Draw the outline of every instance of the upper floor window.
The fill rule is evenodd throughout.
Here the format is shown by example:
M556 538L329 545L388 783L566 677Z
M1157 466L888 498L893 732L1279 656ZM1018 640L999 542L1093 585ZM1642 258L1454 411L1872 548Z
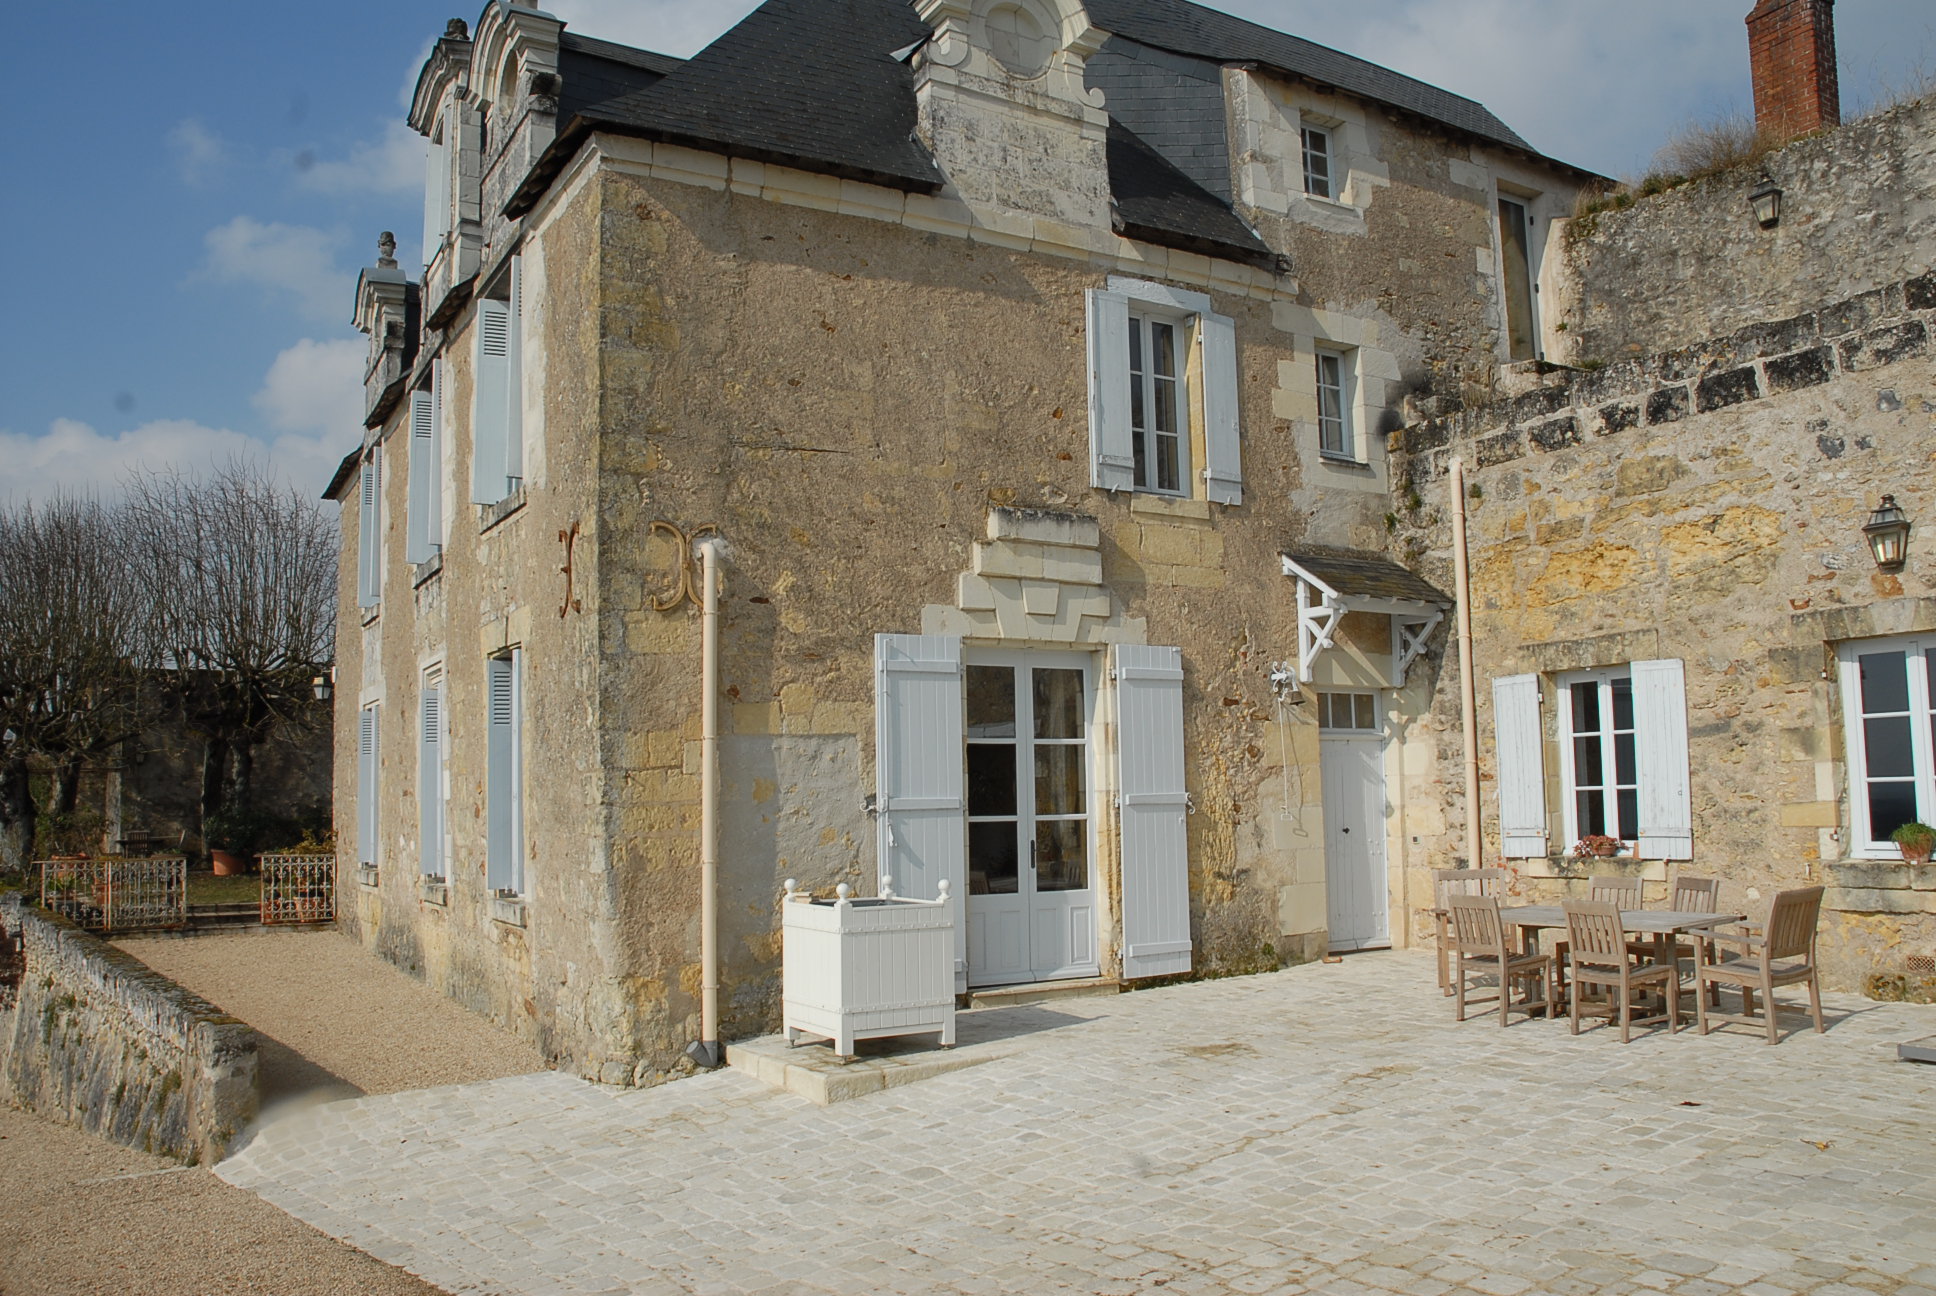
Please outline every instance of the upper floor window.
M439 118L430 136L426 164L423 248L423 261L426 266L434 261L451 227L452 189L452 152L445 118Z
M1234 320L1215 313L1208 295L1114 276L1107 287L1087 294L1092 485L1109 490L1132 490L1202 498L1226 504L1242 503L1240 413Z
M1354 423L1355 378L1351 356L1343 351L1319 349L1315 357L1320 452L1327 456L1351 459L1358 458Z
M444 360L433 361L430 383L412 393L410 412L409 485L405 560L413 565L425 562L440 552L444 543L442 482L445 439L443 429L443 388Z
M1509 358L1518 361L1538 358L1535 292L1532 264L1532 228L1527 205L1519 200L1502 196L1498 202L1502 274L1501 282Z
M1936 634L1848 642L1838 650L1848 749L1852 854L1890 857L1899 854L1890 834L1909 821L1936 822Z
M1330 200L1336 197L1332 176L1332 158L1331 137L1328 131L1306 126L1301 132L1304 189L1307 195Z
M358 605L365 610L378 607L381 601L383 570L382 446L379 442L368 450L362 462L359 479L358 538Z
M523 394L525 305L521 256L512 256L506 277L508 297L480 297L476 314L475 392L472 428L472 500L479 504L496 504L516 492L523 478Z

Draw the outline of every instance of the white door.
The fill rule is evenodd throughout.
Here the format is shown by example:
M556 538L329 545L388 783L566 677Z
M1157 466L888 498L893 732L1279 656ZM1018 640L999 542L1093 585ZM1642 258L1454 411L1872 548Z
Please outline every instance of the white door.
M1385 743L1378 695L1371 693L1319 694L1320 768L1324 817L1330 949L1345 951L1386 947L1390 945L1386 847Z
M987 653L971 655L965 669L968 906L968 981L974 986L1098 975L1096 887L1094 883L1092 743L1095 695L1093 661L1082 654Z

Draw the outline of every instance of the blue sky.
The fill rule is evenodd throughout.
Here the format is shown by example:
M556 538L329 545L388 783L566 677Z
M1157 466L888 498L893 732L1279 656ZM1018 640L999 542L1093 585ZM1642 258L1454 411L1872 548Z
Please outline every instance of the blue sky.
M69 0L20 9L9 26L13 57L0 97L9 128L0 144L8 195L0 202L8 307L0 316L0 493L41 494L59 487L109 489L128 464L200 466L233 453L265 454L297 484L317 491L359 434L364 341L349 325L356 270L374 260L377 232L394 229L406 267L416 264L421 220L422 144L402 125L409 85L447 16L476 20L476 7L447 0L341 0L327 6L212 0L184 6ZM1243 0L1214 0L1216 7L1347 50L1483 101L1543 151L1613 175L1635 175L1678 124L1751 108L1743 18L1750 0ZM1936 6L1925 0L1842 0L1837 9L1845 109L1857 110L1923 78L1936 45ZM750 11L754 0L566 0L550 8L579 31L684 56Z

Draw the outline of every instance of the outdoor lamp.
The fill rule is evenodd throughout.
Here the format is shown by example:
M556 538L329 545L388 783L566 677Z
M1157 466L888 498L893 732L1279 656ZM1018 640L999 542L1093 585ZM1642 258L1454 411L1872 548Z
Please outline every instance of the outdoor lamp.
M333 667L329 673L316 675L311 682L312 690L316 699L323 702L329 701L333 695Z
M1749 195L1759 225L1765 229L1779 225L1783 192L1769 175L1764 172L1757 187Z
M1906 515L1897 504L1894 496L1886 494L1863 528L1877 566L1884 569L1900 568L1906 560L1906 543L1911 527Z

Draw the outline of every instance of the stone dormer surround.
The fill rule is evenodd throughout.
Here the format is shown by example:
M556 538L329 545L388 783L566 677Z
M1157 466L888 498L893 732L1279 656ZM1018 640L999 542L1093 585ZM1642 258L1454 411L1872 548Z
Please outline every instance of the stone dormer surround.
M401 396L417 350L417 289L397 263L395 238L387 232L380 239L378 262L360 272L353 325L371 339L364 379L366 427L380 427Z
M427 326L439 329L467 297L469 284L477 272L483 243L482 207L479 186L482 119L472 106L470 86L474 45L462 20L453 19L434 47L420 75L407 121L428 140L433 140L442 120L450 207L448 231L439 245L424 247L423 302Z
M489 272L514 246L521 223L502 215L510 198L557 135L560 37L565 24L549 14L492 0L480 16L475 31L467 90L471 106L485 126L479 183L483 240L482 264Z

